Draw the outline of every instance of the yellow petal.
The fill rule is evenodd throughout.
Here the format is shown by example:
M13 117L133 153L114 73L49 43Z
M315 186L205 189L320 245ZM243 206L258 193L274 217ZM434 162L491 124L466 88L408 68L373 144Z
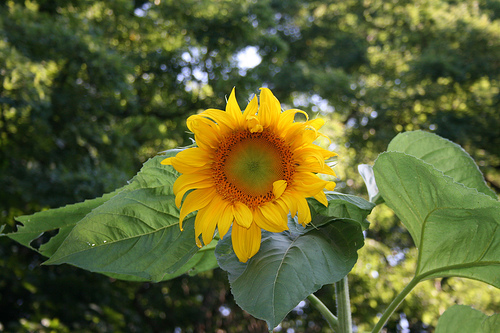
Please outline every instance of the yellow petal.
M298 172L312 172L316 173L327 174L336 177L336 175L332 168L324 163L324 161L318 160L315 158L308 158L306 161L302 162L297 162L298 165L295 167L295 171Z
M251 210L244 204L240 202L235 202L232 206L234 218L237 223L241 226L247 228L249 228L253 221L253 215Z
M278 199L283 193L286 190L287 186L287 182L284 180L278 180L273 183L273 192L275 199Z
M274 201L274 203L280 207L282 211L288 214L289 211L290 213L290 210L287 204L282 199L283 195L282 197Z
M298 215L298 222L302 225L304 226L311 221L311 218L310 209L306 199L304 198L297 198L298 212L297 217Z
M217 225L217 220L213 218L213 211L210 210L206 208L205 208L201 211L206 211L206 214L203 215L202 228L202 239L204 244L207 245L212 241L215 231L215 229ZM197 213L200 214L201 210Z
M226 112L221 110L215 109L207 109L200 114L200 116L205 117L213 121L218 124L222 134L227 134L231 130L237 128L238 124L233 118L233 117Z
M325 206L328 206L328 202L325 194L324 191L321 191L314 195L314 198Z
M268 231L273 232L281 232L288 229L287 220L287 213L289 212L284 212L281 206L271 202L270 202L258 207L254 212L254 219L256 224L261 228Z
M185 199L182 206L179 219L180 225L180 229L183 230L182 223L185 217L190 213L197 210L204 208L212 199L215 194L215 189L210 188L204 189L195 190L188 194Z
M175 157L171 157L167 158L161 161L161 164L164 165L172 165L172 159Z
M313 127L317 130L318 130L325 124L325 120L324 120L320 118L318 118L308 121L307 122L308 125Z
M178 177L173 186L173 191L175 195L180 191L187 186L192 188L196 188L195 184L202 182L211 182L213 186L213 179L210 170L205 171L201 171L193 174L183 174Z
M302 137L304 130L305 132L306 127L305 123L297 122L295 122L287 127L285 130L283 130L281 134L285 141L291 145L293 150L297 149L303 146L304 142L302 142Z
M249 116L251 117L247 117L245 121L245 127L252 133L259 133L263 131L263 128L258 118L254 116Z
M200 240L199 237L202 233L203 228L203 223L205 223L204 218L206 215L206 210L200 210L197 214L195 220L195 238L196 244L200 249L203 245Z
M189 148L181 151L172 159L179 160L176 162L183 161L187 165L194 167L200 167L206 165L209 160L210 160L211 154L207 151L200 148L195 147L193 148Z
M280 197L280 200L284 202L288 208L288 211L290 212L292 219L296 215L298 210L298 206L294 196L290 195L284 195Z
M228 100L226 107L226 111L233 119L235 123L240 124L241 124L242 119L243 119L241 110L236 100L235 95L235 88L233 88Z
M248 229L240 226L239 224L235 223L232 229L232 243L234 251L236 255L241 262L246 262L257 253L260 247L261 239L261 229L253 223Z
M215 195L210 203L205 207L198 211L195 222L195 233L197 240L200 234L202 235L203 243L206 245L210 243L213 238L216 226L219 225L219 233L222 238L229 228L233 218L231 213L231 209L226 209L229 203L222 199L219 195ZM227 230L220 230L222 229L226 229L226 225L224 214L225 210L229 211L230 216L226 220L229 220Z
M325 187L326 190L330 191L334 191L335 187L336 187L336 183L331 181L327 183Z
M266 128L272 125L272 126L276 127L278 123L281 112L281 106L279 102L276 98L268 88L261 88L260 99L260 105L258 113L258 117L263 127Z
M316 175L310 172L297 172L294 176L293 190L301 194L305 197L315 196L318 192L323 190L328 183L327 181L321 179Z
M312 126L310 127L306 127L306 129L302 132L301 141L301 145L307 144L311 144L313 142L318 138L318 134L317 130L313 127Z
M218 222L218 231L221 238L222 239L226 234L233 223L234 217L232 208L229 202L222 200L218 209L220 213L217 218Z
M301 113L305 115L306 119L308 119L308 117L307 113L301 110L295 109L290 109L281 113L277 128L278 133L279 132L286 131L290 125L294 123L294 120L297 113Z
M221 138L220 128L218 124L211 120L200 116L201 115L195 115L188 118L187 123L188 128L195 134L195 140L198 146L203 149L217 148Z
M194 183L188 183L184 186L180 188L178 192L175 195L175 203L178 208L181 206L181 203L185 193L192 189L197 189L208 188L213 187L214 183L213 184L213 180L205 180L207 181L202 181ZM181 175L179 178L183 176L191 176L189 175Z
M249 103L246 108L243 114L243 119L248 119L246 118L254 116L257 114L258 108L258 100L257 95L254 95L254 96Z

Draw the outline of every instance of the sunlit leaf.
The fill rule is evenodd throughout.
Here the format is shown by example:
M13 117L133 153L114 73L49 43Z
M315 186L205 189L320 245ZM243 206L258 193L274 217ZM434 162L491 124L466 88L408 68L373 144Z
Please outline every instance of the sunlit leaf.
M379 156L374 167L375 175L379 189L388 206L393 209L409 231L419 251L418 263L416 273L417 279L425 279L448 276L460 276L476 279L500 288L500 202L476 190L455 182L431 165L415 157L398 152L386 152Z
M465 150L455 143L432 133L420 131L413 131L399 134L392 140L388 147L387 151L399 151L416 157L432 165L446 175L452 177L454 181L476 189L480 192L484 193L497 200L495 192L489 188L485 182L482 174L475 162Z
M318 228L311 227L303 228L292 219L289 225L290 230L280 233L272 233L263 231L261 247L258 253L246 263L239 262L232 249L230 236L226 236L218 244L216 248L216 255L219 265L228 272L232 292L238 305L243 309L258 318L266 320L270 328L277 326L289 312L302 300L326 284L330 284L340 280L351 270L357 259L357 251L364 243L361 227L359 223L347 221L337 221Z
M445 311L440 318L436 327L435 333L454 333L458 332L463 333L495 333L500 332L500 314L489 316L468 306L460 305L454 305Z

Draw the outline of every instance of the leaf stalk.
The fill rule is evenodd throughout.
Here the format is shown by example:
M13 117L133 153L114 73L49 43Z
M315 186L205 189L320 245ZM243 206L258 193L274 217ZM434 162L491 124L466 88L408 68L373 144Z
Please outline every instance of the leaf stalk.
M383 314L373 329L371 333L379 333L385 325L390 317L403 301L406 297L415 287L422 279L414 277L411 281L393 300Z
M338 319L323 302L313 294L312 294L307 297L310 302L323 316L333 330L336 331L338 330Z

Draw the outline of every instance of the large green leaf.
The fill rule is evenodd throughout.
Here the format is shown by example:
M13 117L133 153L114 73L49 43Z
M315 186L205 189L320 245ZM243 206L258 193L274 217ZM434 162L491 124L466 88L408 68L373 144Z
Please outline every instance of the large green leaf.
M194 221L187 220L183 233L179 227L179 210L175 207L172 186L177 176L176 172L170 167L159 165L164 156L157 156L146 163L141 171L132 181L136 188L129 191L122 191L95 209L78 222L61 245L46 263L51 264L68 263L95 272L130 275L157 281L162 280L165 274L173 273L185 264L198 250L194 242Z
M75 225L94 209L98 207L116 195L121 192L128 192L141 187L144 182L144 178L150 178L154 177L149 168L151 160L144 165L142 170L125 186L111 193L106 194L101 197L74 204L69 205L55 209L51 209L35 213L35 214L16 217L16 220L22 224L17 227L17 231L6 235L10 238L48 257L52 255L62 243ZM32 242L40 237L45 233L57 232L57 235L49 239L47 243L41 245L39 249L32 246ZM179 150L170 150L163 156L158 156L157 159L175 155Z
M468 187L474 188L481 192L486 194L495 199L497 199L495 192L489 188L485 182L482 174L475 162L465 150L455 143L432 133L420 131L414 131L398 134L390 143L387 150L402 152L416 157L425 161L444 173L444 174L453 178L455 182L464 184Z
M280 233L262 232L262 241L260 251L246 263L239 262L233 251L230 237L226 236L218 244L216 248L216 257L221 268L227 271L233 294L238 305L243 309L258 318L266 320L269 328L273 328L302 300L326 284L330 284L340 280L351 270L357 259L357 251L364 243L361 226L359 223L350 221L337 221L318 228L312 227L303 228L292 219L289 223L290 230Z
M436 328L435 333L454 333L458 332L463 333L495 333L500 332L500 314L489 316L468 306L460 305L454 305L445 311L439 320Z
M416 278L420 280L437 277L450 276L459 276L477 279L500 288L500 202L476 190L455 182L431 165L415 157L398 152L387 152L380 155L375 163L374 170L378 187L388 206L392 208L407 228L419 250Z
M15 219L23 224L17 227L17 231L5 235L25 246L37 251L43 255L49 257L54 253L61 244L78 221L82 219L95 208L101 205L119 192L120 190L115 191L102 197L63 207L39 212L32 215L19 216ZM32 242L40 237L45 233L57 231L57 235L49 239L49 241L41 245L38 249L32 246Z
M179 227L179 211L175 205L172 186L178 175L172 167L160 165L161 160L168 156L174 155L177 151L169 151L166 155L153 158L149 160L127 186L103 197L81 203L17 218L23 225L18 228L17 232L6 235L27 247L44 232L58 232L58 234L40 247L39 252L50 257L44 264L59 264L66 263L95 272L126 280L143 281L150 280L157 281L169 279L185 273L193 273L218 267L213 252L215 243L199 251L194 241L194 222L192 218L185 221L183 233Z

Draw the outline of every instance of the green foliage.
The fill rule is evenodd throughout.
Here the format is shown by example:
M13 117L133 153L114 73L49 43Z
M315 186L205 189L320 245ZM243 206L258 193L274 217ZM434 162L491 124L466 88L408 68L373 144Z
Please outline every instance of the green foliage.
M266 320L269 328L277 326L298 303L324 285L339 281L351 270L357 259L357 251L364 243L361 231L367 227L366 217L375 206L359 197L332 192L328 192L327 197L329 203L327 208L315 200L309 200L313 218L311 225L305 228L298 226L296 219L289 219L289 230L279 234L264 231L260 251L246 263L239 262L232 249L230 234L218 243L216 250L216 257L221 268L227 271L233 294L238 305L255 317Z
M41 233L56 230L58 234L40 247L40 253L50 257L44 264L58 264L67 263L90 271L103 273L113 277L136 281L159 281L173 278L192 270L201 271L217 267L213 256L205 250L197 255L198 249L194 242L194 223L192 219L187 221L183 233L179 227L179 210L175 207L172 186L178 175L172 168L160 165L161 160L176 153L172 151L163 156L158 156L145 163L142 169L127 186L102 198L86 201L82 203L18 218L24 225L15 233L6 235L28 247L34 239L39 237Z
M175 155L177 151L170 151L165 155L156 157L146 162L141 170L127 186L101 198L18 218L24 224L18 231L7 236L27 246L43 232L58 230L59 234L40 247L39 252L50 257L44 264L70 264L94 272L102 273L118 279L137 281L160 281L170 279L189 272L194 273L218 267L214 256L215 242L199 251L194 241L194 222L192 218L186 221L183 232L179 227L179 210L175 207L172 186L178 175L171 167L163 166L159 163L166 157ZM374 205L360 198L337 193L328 193L329 206L325 207L316 202L310 201L316 209L311 226L307 228L299 227L296 220L291 219L288 231L279 234L264 232L261 250L246 265L240 262L232 250L230 233L217 248L218 264L229 273L229 278L236 301L241 307L258 318L265 319L271 328L277 326L290 311L302 300L326 284L331 284L341 279L351 270L357 259L357 251L363 244L362 228L367 226L366 218Z
M479 311L467 306L459 305L455 305L444 312L440 319L436 328L436 333L450 333L454 332L473 333L483 333L496 332L500 330L500 313L489 317Z
M480 192L486 194L496 200L497 196L486 184L482 174L474 161L466 151L458 145L448 140L441 138L431 133L419 131L409 132L400 134L391 141L387 149L389 151L396 151L403 152L423 160L453 179L455 182L463 184L468 187L477 189Z
M418 129L429 130L460 144L475 158L492 189L500 190L500 116L498 112L500 31L497 1L353 1L183 1L83 1L9 0L0 4L0 223L8 233L15 229L14 217L95 197L124 185L146 160L162 150L190 143L184 123L187 116L201 109L224 106L224 96L236 85L239 100L246 99L262 85L270 86L285 104L328 119L333 146L340 156L336 170L339 177L338 190L358 195L364 191L355 167L358 163L371 163L397 133ZM216 273L212 284L196 277L183 284L177 279L150 287L145 295L142 285L111 283L107 277L88 274L64 265L37 267L40 258L4 237L0 239L2 276L0 284L0 322L9 331L50 329L40 324L42 319L50 318L50 327L74 332L86 327L93 331L174 329L173 325L188 329L215 327L218 319L236 332L263 326L232 311L230 321L216 310L222 303L208 301L226 293ZM414 249L409 234L389 210L378 206L366 235L376 251L359 258L386 274L374 279L357 273L350 277L362 294L372 294L378 303L371 309L361 301L354 319L358 324L372 322L403 279L411 276ZM410 294L401 308L410 320L411 331L435 324L435 317L445 305L475 298L476 307L486 302L488 311L499 311L494 292L475 293L492 297L478 301L472 294L481 287L468 289L454 278L441 280L450 293L440 293L431 305L428 295L438 291L430 282L417 286L423 291ZM33 235L26 233L23 242L50 256L86 211L65 220L68 224L57 233L50 231L51 210L37 230L32 224ZM303 316L292 311L282 328L307 329L308 323L321 321L306 305ZM255 46L262 60L255 68L240 69L235 54L249 46ZM73 288L64 289L75 301L67 304L56 292L45 291L44 284L57 287L67 275ZM166 320L158 314L165 312L161 289L191 291L164 298L177 299L178 313L170 301ZM198 251L186 265L200 259L200 266L210 251ZM405 258L393 266L387 264L389 257L399 255ZM192 313L203 294L206 299L200 312ZM394 332L400 317L394 316L387 327ZM119 313L130 320L130 328L116 319ZM237 326L235 317L255 326ZM109 299L101 299L104 290L113 290ZM214 320L210 325L202 321L209 314ZM208 257L207 267L213 265L215 257ZM354 272L367 272L355 265ZM99 304L99 312L88 304ZM145 307L134 304L133 296ZM123 304L122 308L113 307L113 303ZM175 313L176 322L168 313Z
M477 187L490 194L483 181L479 170L470 157L456 145L435 135L417 131L406 133L395 138L389 146L390 151L383 153L378 157L374 167L374 172L377 185L386 204L392 208L408 229L419 251L415 276L412 280L391 304L373 331L379 331L402 300L422 280L440 277L459 276L476 279L500 288L500 235L499 231L500 202L478 191ZM457 183L454 179L459 179L473 188ZM408 154L413 152L422 159Z
M376 204L367 201L362 198L352 195L333 192L326 192L326 196L328 201L328 206L326 207L315 200L310 200L309 203L310 207L314 210L313 214L314 218L311 224L315 227L318 227L330 222L338 220L346 221L348 220L360 224L363 230L368 229L369 223L366 219Z
M430 136L422 132L412 132L404 135L411 138L412 145L402 144L405 140L397 139L388 147L394 150L399 149L410 154L413 143L427 151L422 160L402 152L388 152L380 155L374 167L377 184L387 205L393 209L408 229L419 251L419 258L416 271L416 279L450 276L460 276L478 279L500 288L500 232L500 202L478 192L476 188L469 188L453 180L459 179L477 187L486 186L480 177L480 182L466 181L470 179L477 179L473 173L480 173L474 163L462 163L463 158L468 158L460 148L453 145L449 151L442 147L452 144L434 135ZM457 178L450 178L437 168L443 169ZM437 159L436 152L443 154ZM453 168L460 165L460 169Z
M246 263L240 263L232 250L230 238L226 237L219 243L216 249L216 254L220 267L228 272L232 292L238 305L257 318L265 319L270 329L276 327L293 308L302 300L326 284L330 284L339 281L351 270L357 259L357 250L363 246L363 238L361 230L361 221L337 220L332 217L344 217L340 215L331 215L328 225L323 222L318 228L313 218L312 226L305 228L299 226L294 218L289 220L289 230L282 233L272 233L263 231L260 251Z
M480 194L475 190L453 182L450 178L443 178L441 172L413 157L396 152L383 153L378 159L375 168L376 177L380 179L379 186L386 203L393 208L409 230L420 252L417 270L417 279L450 276L462 276L477 279L499 287L500 265L500 235L499 231L500 203Z

